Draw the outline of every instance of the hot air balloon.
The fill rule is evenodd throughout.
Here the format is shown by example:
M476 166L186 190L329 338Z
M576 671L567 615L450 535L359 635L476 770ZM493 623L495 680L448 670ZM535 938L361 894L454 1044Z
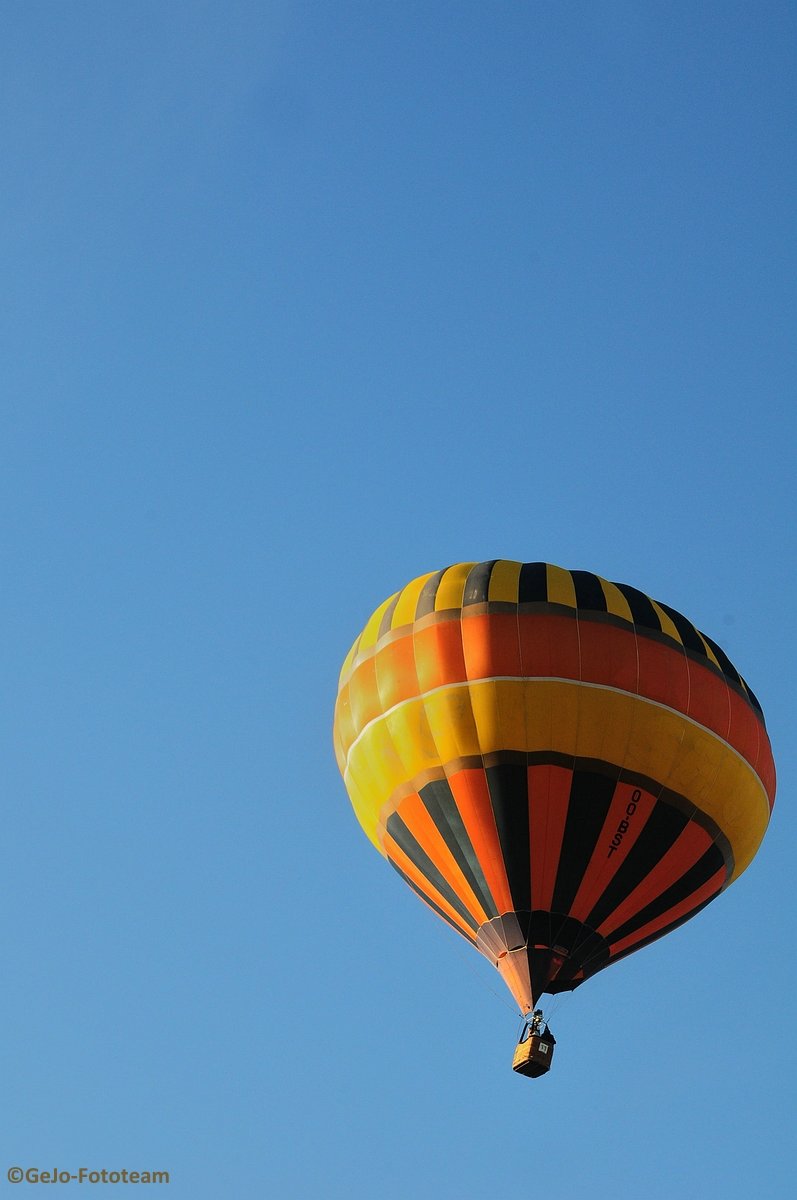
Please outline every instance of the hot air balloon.
M495 560L457 564L415 579L376 609L343 662L335 711L334 740L337 760L357 818L374 846L429 907L495 965L523 1013L529 1015L542 995L575 989L593 975L681 925L727 888L748 867L764 835L775 795L775 768L759 702L721 648L677 611L630 586L550 564ZM536 1045L537 1064L517 1052L515 1068L529 1075L547 1070Z

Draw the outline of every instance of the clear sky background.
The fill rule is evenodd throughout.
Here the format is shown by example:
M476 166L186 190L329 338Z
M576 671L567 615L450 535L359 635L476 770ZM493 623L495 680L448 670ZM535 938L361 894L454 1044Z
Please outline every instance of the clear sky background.
M0 1194L24 1195L5 1181L7 1167L170 1170L172 1200L492 1200L541 1194L549 1200L783 1197L793 1186L794 1027L795 161L795 6L708 0L581 2L218 0L4 0L0 44L0 259L3 842ZM767 839L747 874L695 920L554 1004L555 1070L536 1084L509 1070L519 1019L495 972L418 902L363 837L331 753L332 714L339 664L372 608L414 576L463 559L550 560L632 584L682 611L724 647L763 702L779 772L779 800Z

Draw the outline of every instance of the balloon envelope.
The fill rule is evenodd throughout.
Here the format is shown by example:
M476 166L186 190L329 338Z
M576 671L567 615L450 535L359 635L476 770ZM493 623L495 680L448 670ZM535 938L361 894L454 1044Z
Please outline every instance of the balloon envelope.
M458 564L414 580L376 609L342 665L333 735L337 759L357 817L372 842L423 901L496 965L523 1012L530 1012L541 993L568 990L693 916L738 877L752 859L766 830L776 788L772 755L759 702L720 648L679 613L630 586L548 564L496 561Z

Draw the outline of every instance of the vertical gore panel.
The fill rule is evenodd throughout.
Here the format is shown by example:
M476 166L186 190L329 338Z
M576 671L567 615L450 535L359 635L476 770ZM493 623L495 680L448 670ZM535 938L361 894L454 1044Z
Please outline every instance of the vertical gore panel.
M462 646L469 680L499 676L516 676L522 673L516 613L494 612L489 614L482 611L469 617L465 609L460 627Z
M455 802L448 781L441 780L431 782L422 788L419 794L431 818L489 919L497 916L498 912L476 853Z
M547 912L551 910L553 893L561 852L561 846L566 822L572 776L571 770L560 765L536 764L528 767L528 783L531 835L532 885L532 909Z
M677 630L683 644L688 649L705 657L705 650L698 633L694 626L681 614L664 603L657 601L660 607L670 618Z
M529 817L526 766L514 763L508 763L485 768L491 803L515 911L529 911L531 906Z
M484 771L477 768L468 768L453 774L448 780L459 812L479 860L480 866L500 914L512 911L512 901L507 879L505 865L497 832Z
M434 611L436 595L441 580L447 568L432 575L427 581L421 591L416 608L415 616L415 620L419 620L421 617L425 616Z
M389 863L403 880L429 907L458 933L465 938L475 943L475 939L463 931L449 916L442 908L433 901L431 897L424 892L392 858L388 857Z
M491 573L489 586L488 601L492 602L508 603L516 606L518 601L518 589L521 564L511 560L497 560Z
M616 928L634 918L636 913L654 902L678 880L688 873L714 844L709 834L694 822L690 821L671 847L642 881L612 913L607 923Z
M399 597L399 593L396 593L385 610L378 630L377 643L391 628L392 620Z
M575 589L571 572L550 563L547 566L547 578L548 598L550 603L564 606L575 611L576 605Z
M739 674L734 667L723 650L711 639L703 633L702 637L711 649L714 654L724 673L728 677L738 684L741 682Z
M524 563L521 568L519 586L519 603L542 603L547 602L547 564L540 562Z
M423 877L439 894L462 919L465 923L475 931L479 925L454 890L412 834L398 813L393 813L387 821L387 830L399 848Z
M567 615L559 613L542 614L526 612L518 615L518 633L520 641L523 674L529 677L543 677L551 675L577 680L580 676L580 657L579 630L577 622Z
M418 696L419 690L415 661L412 634L406 633L389 642L377 650L373 660L378 691L383 711L412 696Z
M574 569L571 573L574 582L577 608L581 610L607 612L607 602L599 577L589 572Z
M486 603L488 598L490 575L497 559L475 564L471 570L466 581L462 603L463 607L474 604Z
M712 845L685 873L655 899L638 911L635 915L609 934L611 942L616 943L661 917L694 894L720 871L724 871L725 865L719 849Z
M439 584L435 598L435 611L439 612L451 609L461 609L465 584L470 571L476 564L467 562L453 565L445 570Z
M651 943L684 923L699 912L721 893L724 871L721 871L699 891L693 894L689 901L675 907L658 923L653 923L652 927L644 927L621 942L612 943L609 964Z
M636 641L638 661L638 694L657 701L686 714L689 700L690 676L689 661L683 649L672 642L665 643L651 638L639 637Z
M661 632L661 624L649 597L637 589L629 585L616 583L616 585L623 595L628 603L635 625Z
M414 628L413 635L416 673L422 691L428 691L443 685L463 681L467 678L459 621L440 621L422 629Z
M653 869L674 843L688 823L687 817L673 806L658 800L645 825L620 868L594 907L586 922L592 929L598 929Z
M693 662L690 667L689 676L690 689L688 706L684 711L702 725L718 734L723 740L727 739L731 719L730 688L726 679L718 673L707 657L700 663Z
M577 769L573 774L566 821L551 910L565 914L569 912L604 825L614 792L616 780L603 774Z
M578 631L580 654L580 678L584 681L605 684L633 693L638 691L638 640L630 627L616 628L611 625L586 620L580 622ZM653 645L651 639L646 640Z
M478 897L463 873L449 846L431 816L421 796L417 792L404 797L396 810L412 835L479 924L489 919ZM386 834L385 847L391 844Z

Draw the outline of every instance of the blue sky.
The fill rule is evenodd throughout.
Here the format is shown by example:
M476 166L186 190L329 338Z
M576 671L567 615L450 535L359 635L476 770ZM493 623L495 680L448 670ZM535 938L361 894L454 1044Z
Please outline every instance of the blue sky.
M784 1196L793 1182L786 1121L793 1096L794 659L794 8L784 3L490 3L46 2L6 2L0 51L2 454L4 869L0 1190L9 1166L171 1171L170 1197L311 1200L483 1200L541 1191L550 1199ZM781 780L773 825L749 873L696 920L556 1004L556 1069L536 1085L508 1069L518 1021L496 975L411 896L360 833L334 762L330 733L338 666L371 609L410 578L460 559L548 560L633 584L682 611L726 648L763 703Z

